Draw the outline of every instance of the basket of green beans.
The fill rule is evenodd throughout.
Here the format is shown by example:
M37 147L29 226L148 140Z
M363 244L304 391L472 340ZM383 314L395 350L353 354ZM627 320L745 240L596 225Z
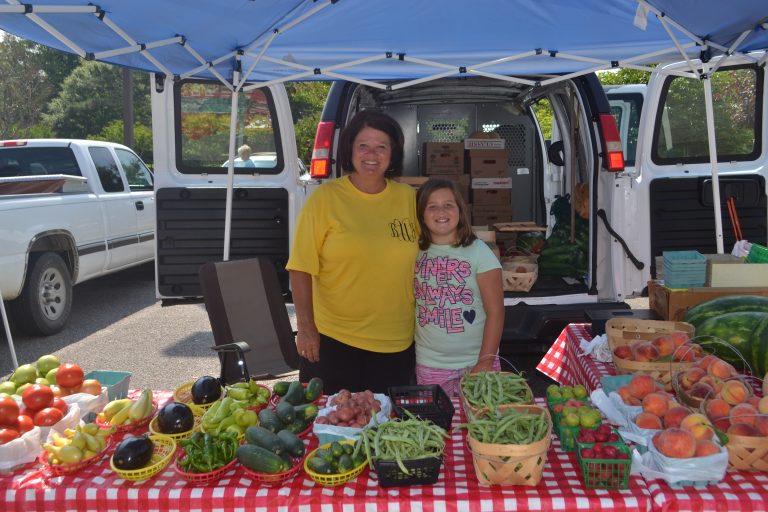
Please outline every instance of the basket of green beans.
M531 405L503 405L496 408L479 410L477 415L461 426L468 430L467 437L477 477L481 485L537 485L542 476L543 469L551 443L552 422L547 408Z
M504 372L488 371L488 372L466 373L460 381L460 397L466 416L472 419L482 408L495 409L497 406L515 404L527 405L533 403L533 392L522 374L511 372Z

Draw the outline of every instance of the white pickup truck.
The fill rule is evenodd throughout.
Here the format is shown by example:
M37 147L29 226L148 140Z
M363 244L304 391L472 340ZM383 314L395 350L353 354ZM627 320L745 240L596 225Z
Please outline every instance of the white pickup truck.
M152 175L140 158L127 147L113 143L83 140L38 139L0 141L0 292L7 303L15 329L30 334L52 334L61 330L67 322L72 304L72 285L152 260L154 256L155 210Z

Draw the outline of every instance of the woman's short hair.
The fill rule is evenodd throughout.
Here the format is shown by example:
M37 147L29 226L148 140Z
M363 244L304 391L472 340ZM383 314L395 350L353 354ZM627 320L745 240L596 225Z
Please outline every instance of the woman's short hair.
M417 202L417 216L420 228L419 247L422 251L428 249L432 242L431 235L424 221L424 215L430 195L435 191L441 189L448 189L452 191L459 211L459 221L457 227L457 239L455 247L465 247L471 245L477 237L472 230L469 208L465 201L457 183L446 179L437 179L431 178L418 188L416 200Z
M352 151L354 140L363 128L368 127L384 132L389 136L391 144L391 158L389 170L393 171L395 176L402 173L404 150L404 137L400 126L395 120L385 113L375 110L364 110L357 113L349 122L341 134L338 148L339 160L343 170L350 171L354 170L352 163Z

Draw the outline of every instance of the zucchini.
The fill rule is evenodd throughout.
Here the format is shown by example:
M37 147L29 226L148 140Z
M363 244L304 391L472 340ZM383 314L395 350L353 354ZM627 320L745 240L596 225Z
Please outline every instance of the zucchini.
M304 388L301 382L297 381L292 381L289 385L289 387L282 399L293 405L301 405L305 402L304 397Z
M294 406L285 400L281 400L275 408L275 412L282 422L287 425L294 421L295 415Z
M309 421L314 419L317 415L318 411L318 406L314 404L306 404L304 405L294 406L295 419L300 420L305 420Z
M275 412L268 408L260 410L258 414L259 420L260 425L264 428L274 433L275 433L285 428L284 424L280 419Z
M280 456L262 447L250 444L243 444L237 448L237 459L242 465L251 470L258 473L275 474L286 471L291 468Z
M331 474L331 466L329 462L321 458L316 456L311 458L307 461L307 465L310 470L316 473L321 474Z
M303 441L291 431L287 430L281 430L276 434L288 453L295 457L302 457L305 452L305 447Z
M309 381L305 390L304 389L304 394L306 402L312 402L320 397L322 393L323 389L323 382L321 378L317 377L312 377Z
M290 383L291 382L281 381L277 381L273 386L273 391L276 395L281 396L281 397L285 395L288 390Z
M278 435L264 427L260 426L251 426L246 429L245 435L245 439L247 443L258 446L271 451L278 455L286 450L286 446Z

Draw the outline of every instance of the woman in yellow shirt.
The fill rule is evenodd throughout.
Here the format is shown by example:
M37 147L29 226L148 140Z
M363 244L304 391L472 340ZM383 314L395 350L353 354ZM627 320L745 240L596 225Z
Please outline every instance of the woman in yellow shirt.
M343 388L353 391L369 390L384 393L388 386L411 384L414 368L413 335L414 325L413 269L418 249L418 240L414 190L410 186L395 182L387 177L387 173L400 174L403 163L403 134L397 122L385 114L375 111L362 111L353 118L340 136L339 157L343 169L350 172L341 178L324 183L310 197L301 212L288 264L298 325L297 348L301 356L300 381L305 382L315 375L323 379L325 393L333 393Z

